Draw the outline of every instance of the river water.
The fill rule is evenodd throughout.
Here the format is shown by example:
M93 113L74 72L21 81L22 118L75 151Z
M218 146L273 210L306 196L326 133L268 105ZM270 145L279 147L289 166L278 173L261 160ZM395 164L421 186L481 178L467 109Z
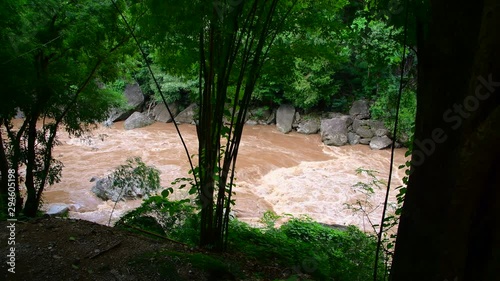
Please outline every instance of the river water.
M273 126L245 126L237 164L234 213L239 219L256 225L265 211L270 210L278 214L307 215L321 223L345 225L354 224L367 231L371 230L367 217L360 212L353 212L346 205L355 205L360 202L374 224L380 220L385 191L385 187L374 189L374 194L367 199L366 195L352 186L359 182L369 182L371 177L356 174L356 169L360 168L378 171L377 177L387 182L390 159L390 150L375 151L364 145L333 147L323 145L319 135L305 135L296 133L282 134ZM187 158L173 124L157 123L147 127L133 130L123 130L123 122L117 122L111 128L99 127L89 136L80 138L70 138L64 131L59 134L61 145L56 147L54 154L64 165L61 182L47 188L44 194L44 207L57 202L70 205L70 216L104 224L108 222L114 203L110 201L105 202L95 196L91 191L93 183L89 180L93 177L102 177L110 173L118 166L125 163L127 158L139 156L146 164L156 166L161 172L162 186L168 187L175 178L188 176L189 167ZM197 140L195 127L191 125L180 125L181 132L192 155L197 153ZM396 168L405 162L404 149L396 149L392 187L400 186L405 171ZM140 199L118 203L112 217L113 222L127 211L140 205ZM185 196L185 191L176 191L172 199L179 199ZM394 203L396 191L392 190L390 199Z

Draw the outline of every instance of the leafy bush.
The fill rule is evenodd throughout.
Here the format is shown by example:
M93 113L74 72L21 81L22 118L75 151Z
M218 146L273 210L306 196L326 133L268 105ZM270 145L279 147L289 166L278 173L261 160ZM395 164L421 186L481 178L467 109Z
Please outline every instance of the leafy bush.
M279 228L275 228L275 222L280 216L267 211L261 221L267 225L263 228L256 228L235 219L230 220L229 226L230 230L228 239L230 251L240 252L250 258L255 258L264 263L274 264L287 267L287 275L300 275L307 274L318 280L366 280L370 280L373 269L376 245L376 239L362 232L354 226L350 226L345 230L333 229L313 221L309 217L293 218ZM148 199L138 208L125 215L117 224L134 225L153 232L157 221L162 226L162 230L156 229L156 233L164 234L173 239L194 245L198 242L198 228L199 218L194 207L187 200L175 201L169 201L167 197L172 190L170 188L163 191L161 196L154 196ZM384 265L381 258L380 276L383 276ZM150 217L156 218L153 222Z
M153 192L161 188L160 181L160 171L154 167L148 166L142 161L140 157L127 159L126 164L119 166L109 177L112 181L112 189L121 189L120 194L126 195L134 192L137 190L141 190L147 197ZM120 199L119 197L116 201Z
M250 256L271 262L277 262L289 267L290 274L308 274L319 280L366 280L370 280L372 275L376 245L376 240L353 226L348 227L346 231L329 228L313 221L308 217L293 218L278 229L269 227L273 225L272 220L277 218L268 214L262 221L268 221L268 228L262 229L253 228L244 223L234 220L230 224L231 229L229 240L235 250L243 252Z
M405 89L402 93L399 115L398 126L396 134L396 139L403 141L405 146L408 146L411 139L412 139L413 135L417 104L415 92L410 89ZM387 128L391 130L394 126L396 112L398 93L398 85L394 82L390 90L382 93L377 97L375 102L371 107L371 114L374 119L383 120Z
M196 95L198 92L198 79L188 79L182 76L177 76L166 72L158 66L153 64L151 67L157 81L168 104L176 102L177 103L182 106L186 106L194 100ZM163 102L163 99L158 91L154 81L151 77L149 70L145 67L144 67L136 73L136 79L141 83L141 87L144 93L151 95L156 102Z
M197 207L191 204L191 200L187 199L172 201L167 198L174 190L170 187L163 190L160 195L152 196L144 200L140 206L124 215L117 223L117 225L126 226L130 225L136 227L152 232L166 236L170 238L194 245L198 243L199 236L198 231L199 217L196 212ZM176 185L185 181L191 183L191 179L185 178L178 178L171 185ZM181 184L181 189L187 184Z
M198 217L194 212L195 208L190 204L188 199L176 201L171 201L167 198L168 194L164 191L161 195L153 196L147 199L137 208L129 212L118 221L116 225L131 225L152 232L163 235L163 234L172 239L178 240L195 245L197 243L198 235L197 231ZM146 217L155 219L144 223ZM157 225L161 226L161 229L157 228Z

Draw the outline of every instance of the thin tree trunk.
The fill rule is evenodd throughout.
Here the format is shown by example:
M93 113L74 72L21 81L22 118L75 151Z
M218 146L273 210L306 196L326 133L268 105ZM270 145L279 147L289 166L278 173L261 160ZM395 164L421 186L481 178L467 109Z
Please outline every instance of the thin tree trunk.
M493 275L499 263L499 240L500 164L499 160L500 126L500 57L498 53L500 42L496 32L500 22L499 6L494 0L476 1L472 0L452 1L437 0L431 1L428 27L420 24L418 28L418 103L415 136L412 158L412 169L399 227L391 276L391 280L428 280L432 281L493 280L498 279L498 274Z
M28 126L27 152L26 173L26 177L25 182L27 193L26 202L24 208L24 215L31 217L35 217L37 212L39 203L36 197L37 192L36 188L35 177L34 171L36 167L36 144L37 132L36 123L38 119L38 115L34 114L30 118L30 123Z

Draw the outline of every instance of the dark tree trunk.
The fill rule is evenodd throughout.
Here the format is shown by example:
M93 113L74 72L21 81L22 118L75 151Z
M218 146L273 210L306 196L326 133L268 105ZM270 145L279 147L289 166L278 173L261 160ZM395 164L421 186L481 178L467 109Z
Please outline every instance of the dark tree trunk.
M27 194L26 198L26 202L23 211L24 215L31 217L35 217L40 203L37 197L37 189L35 175L35 169L38 168L36 164L36 138L37 136L36 123L38 119L38 115L34 114L31 118L30 123L28 126L27 153L26 174L26 178L25 183Z
M500 253L499 222L500 192L500 145L500 39L497 35L500 24L500 7L496 0L458 0L431 0L427 24L422 19L418 19L418 50L419 54L418 103L414 146L412 157L412 171L400 222L391 275L391 280L433 280L437 281L486 280L497 280Z

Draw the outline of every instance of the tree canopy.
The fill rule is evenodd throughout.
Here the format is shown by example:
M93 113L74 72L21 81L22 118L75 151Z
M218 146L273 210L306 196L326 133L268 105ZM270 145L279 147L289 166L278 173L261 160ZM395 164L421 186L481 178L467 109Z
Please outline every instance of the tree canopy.
M4 86L2 100L6 101L0 108L0 124L7 131L8 145L1 145L2 174L9 168L18 171L24 164L26 168L26 175L24 179L27 190L27 195L24 207L25 215L34 216L38 208L43 190L46 184L58 181L62 165L51 156L52 147L57 144L56 132L59 126L63 126L71 134L80 135L97 122L105 119L110 106L118 106L122 99L121 94L106 88L105 84L115 79L119 73L118 59L124 54L117 51L128 43L129 37L118 20L117 14L110 1L82 1L78 2L40 1L23 1L2 2L2 11L8 11L3 18L7 26L0 33L4 43L0 49L0 62L2 66L0 74L0 81ZM14 126L11 121L17 109L24 113L25 119L20 127ZM23 202L18 185L16 185L18 211L20 213ZM3 184L1 189L5 199L7 185Z

